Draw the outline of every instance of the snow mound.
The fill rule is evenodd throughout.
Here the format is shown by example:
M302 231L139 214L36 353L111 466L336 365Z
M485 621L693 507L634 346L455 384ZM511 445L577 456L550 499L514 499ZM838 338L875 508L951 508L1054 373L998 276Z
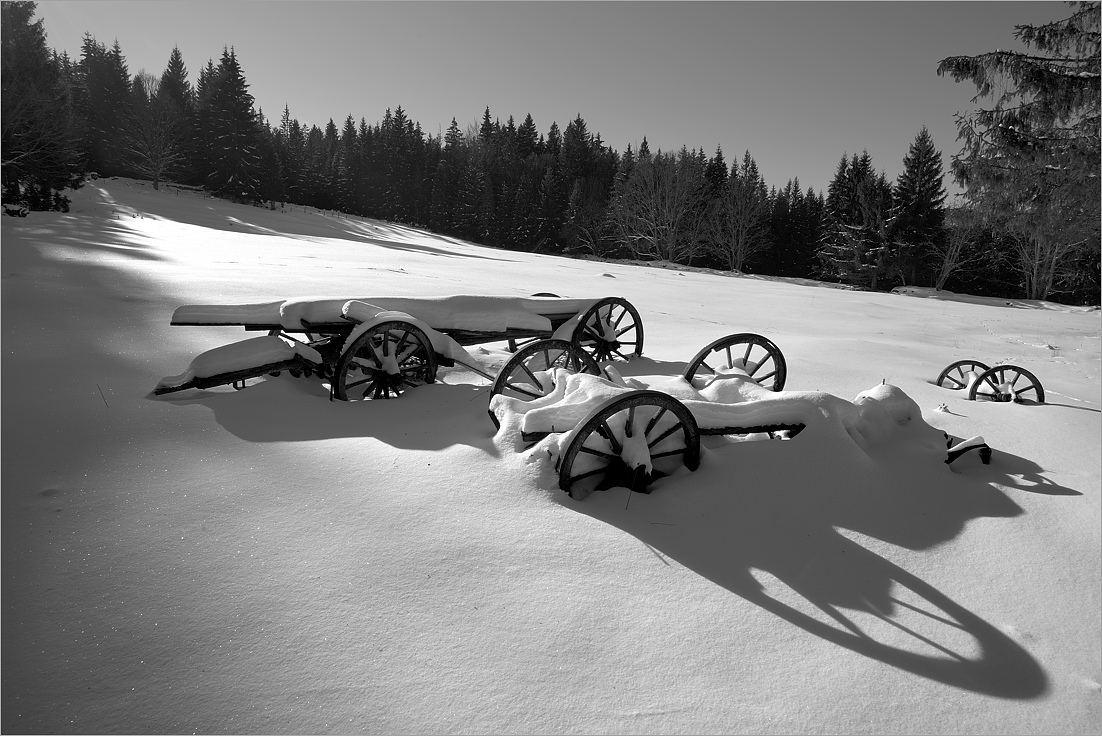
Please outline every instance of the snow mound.
M869 457L885 457L899 453L943 463L946 457L945 433L925 423L919 406L900 388L885 383L860 393L852 402L818 391L769 391L739 372L721 373L699 389L678 376L653 382L648 386L620 383L601 376L568 372L560 368L553 371L554 389L547 395L532 402L497 394L490 402L490 409L499 419L498 443L515 444L516 436L549 434L528 452L547 453L556 459L565 452L583 419L602 404L640 388L662 391L678 400L691 412L701 430L729 430L776 425L804 425L798 441L811 444L844 439Z

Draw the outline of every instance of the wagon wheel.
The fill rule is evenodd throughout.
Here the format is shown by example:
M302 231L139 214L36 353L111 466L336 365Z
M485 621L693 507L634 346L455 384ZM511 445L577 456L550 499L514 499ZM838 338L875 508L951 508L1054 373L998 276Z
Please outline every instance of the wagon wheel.
M946 367L937 378L936 385L954 390L967 388L969 384L969 373L981 374L989 370L989 366L981 362L972 360L962 360L953 363Z
M618 297L605 297L592 306L584 313L572 335L572 341L590 354L598 362L612 360L616 357L627 360L630 355L641 356L644 336L642 321L636 309L625 299Z
M367 330L339 357L332 385L335 398L347 401L354 400L385 399L398 396L407 388L434 382L437 368L435 352L425 333L414 325L400 321L381 322Z
M581 423L561 459L559 466L559 487L578 501L594 491L620 486L636 492L649 493L648 483L670 473L681 463L693 471L699 466L700 454L699 430L694 417L682 403L667 394L656 391L642 390L615 397L595 409Z
M786 361L780 350L774 343L763 336L751 333L738 333L718 339L701 350L690 361L682 375L690 384L695 376L715 375L723 370L735 368L743 370L760 385L773 391L782 391L787 375Z
M989 400L993 401L1023 403L1027 400L1031 403L1044 403L1044 392L1040 381L1028 370L1012 365L1000 365L992 368L981 374L969 391L969 400Z
M491 388L490 399L500 393L526 401L547 396L555 387L549 372L554 368L562 368L575 373L588 373L601 376L601 368L589 354L573 343L562 339L544 339L529 344L519 350L504 364ZM496 428L500 426L493 411L488 412Z

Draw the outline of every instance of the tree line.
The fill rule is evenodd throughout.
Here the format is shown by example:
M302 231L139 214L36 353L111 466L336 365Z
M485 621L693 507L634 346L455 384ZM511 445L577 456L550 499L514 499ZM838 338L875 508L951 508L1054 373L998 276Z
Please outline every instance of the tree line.
M233 201L268 205L295 204L409 224L494 247L578 256L651 260L765 275L829 280L878 291L911 284L982 294L1098 303L1098 236L1083 216L1073 241L1058 232L1058 212L1035 213L1027 204L993 200L991 173L975 164L993 156L985 149L954 158L954 176L967 187L965 203L948 205L940 153L923 127L903 159L903 172L894 183L875 170L868 152L844 154L825 194L790 179L783 187L767 185L749 150L728 164L720 147L710 157L701 149L651 152L645 136L637 150L614 151L578 115L561 130L555 121L544 134L529 114L519 124L510 115L503 124L487 107L480 122L460 128L454 117L445 133L429 135L398 106L373 123L347 115L340 128L331 118L324 128L302 125L285 106L277 123L257 108L233 47L199 69L194 87L179 49L174 47L160 76L130 73L118 42L108 48L86 33L78 61L50 50L33 2L3 2L3 201L36 209L66 208L65 189L79 186L90 172L196 186ZM1094 62L1094 186L1097 191L1097 66ZM1061 42L1051 33L1026 39L1050 48ZM1097 5L1087 4L1076 13L1093 12L1097 52ZM1023 184L1036 202L1046 193ZM1059 212L1066 215L1075 204L1069 195ZM947 72L964 79L964 71L945 65Z

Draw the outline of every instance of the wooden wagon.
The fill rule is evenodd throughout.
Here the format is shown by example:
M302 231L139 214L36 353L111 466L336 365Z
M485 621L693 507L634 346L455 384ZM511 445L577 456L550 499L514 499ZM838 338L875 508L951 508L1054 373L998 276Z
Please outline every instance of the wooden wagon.
M539 340L518 351L502 368L491 389L489 413L494 425L500 429L502 414L522 406L526 422L540 409L551 409L554 413L533 423L537 429L521 429L522 441L535 443L553 434L563 435L556 460L559 488L578 500L595 491L619 486L647 494L651 483L681 465L692 471L700 465L700 437L711 435L759 435L763 438L785 440L794 438L807 427L803 418L816 413L787 409L782 401L752 401L755 397L782 392L787 378L787 363L780 349L769 338L753 333L735 333L711 342L695 354L678 377L684 381L651 386L633 379L624 379L613 364L599 365L579 354L571 343L555 340ZM946 463L952 463L968 451L976 450L986 465L992 452L981 436L963 440L946 434ZM728 399L713 395L705 401L681 400L672 394L699 394L695 390L714 382L725 383ZM555 401L571 393L586 396L563 413ZM592 374L587 393L578 381L568 387L571 373ZM724 403L734 394L741 410L733 412Z
M172 326L235 326L268 334L219 347L197 356L183 373L162 379L152 393L159 395L189 389L228 385L243 389L246 380L287 371L294 376L316 377L329 383L331 400L364 400L394 398L410 387L434 382L438 366L461 364L489 378L462 346L505 341L512 352L531 341L553 337L569 342L578 349L571 354L599 362L642 355L644 335L642 321L635 307L623 298L576 299L540 294L529 297L488 296L325 298L303 298L254 304L181 306L172 314Z

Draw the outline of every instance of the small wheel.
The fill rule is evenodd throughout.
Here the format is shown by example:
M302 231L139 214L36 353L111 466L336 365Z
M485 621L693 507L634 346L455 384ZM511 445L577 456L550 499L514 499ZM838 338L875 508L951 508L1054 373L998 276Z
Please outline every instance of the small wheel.
M961 360L951 364L944 369L938 377L935 385L955 390L967 388L970 382L969 373L975 373L977 376L989 370L989 366L981 362L972 360Z
M335 398L347 401L390 398L399 396L407 388L434 382L437 368L436 357L430 341L422 330L408 322L392 321L378 324L365 331L339 358L333 379L333 393Z
M491 400L497 393L527 401L543 397L550 393L554 388L552 369L561 368L577 373L588 373L601 376L601 368L589 354L573 343L562 339L544 339L526 345L513 355L503 366L493 384L489 396ZM499 427L499 422L493 411L488 411L495 427Z
M989 369L980 375L969 391L969 400L983 400L1020 403L1044 403L1044 392L1040 381L1028 370L1012 365L1000 365Z
M618 358L626 360L632 355L641 356L644 336L642 321L636 309L625 299L618 297L605 297L592 306L584 313L572 335L572 341L590 354L596 361L601 362Z
M699 351L690 361L681 377L692 384L693 377L715 375L725 370L738 369L745 371L750 377L765 388L775 391L783 390L787 375L787 367L783 354L775 344L763 336L751 333L739 333L720 338Z
M636 492L649 493L648 483L672 472L680 463L693 471L700 465L700 432L694 417L681 402L665 393L642 389L615 397L593 410L581 423L559 463L559 487L575 499L583 499L592 492L620 486Z

